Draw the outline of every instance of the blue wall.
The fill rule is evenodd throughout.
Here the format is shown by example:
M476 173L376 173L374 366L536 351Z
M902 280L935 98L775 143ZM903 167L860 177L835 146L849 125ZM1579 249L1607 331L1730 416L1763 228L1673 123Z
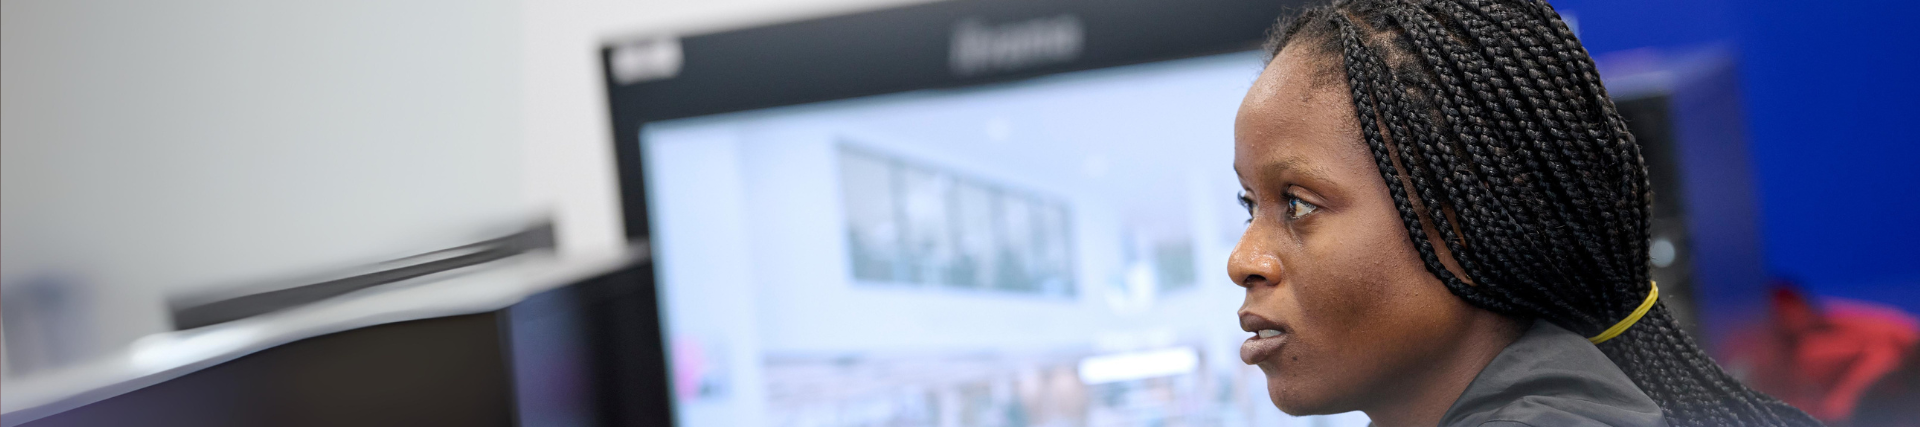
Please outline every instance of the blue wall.
M1905 1L1738 1L1564 0L1552 3L1578 21L1582 40L1594 55L1635 48L1676 48L1730 42L1738 53L1767 266L1769 273L1798 281L1817 294L1888 302L1920 314L1920 37L1913 32L1920 7Z

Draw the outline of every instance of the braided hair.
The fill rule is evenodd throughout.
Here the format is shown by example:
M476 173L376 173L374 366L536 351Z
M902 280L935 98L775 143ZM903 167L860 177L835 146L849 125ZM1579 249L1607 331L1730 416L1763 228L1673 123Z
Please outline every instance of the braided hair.
M1345 78L1362 134L1425 267L1457 295L1473 305L1512 317L1543 319L1586 336L1597 335L1635 310L1649 294L1649 187L1640 149L1606 93L1591 58L1552 7L1540 0L1339 0L1280 22L1266 48L1270 56L1293 43L1319 59L1321 79ZM1665 304L1658 304L1627 332L1597 346L1658 404L1674 426L1776 426L1820 424L1803 412L1741 384L1720 368L1678 326ZM1465 276L1456 276L1443 265L1434 243L1443 244ZM1422 221L1429 221L1438 235L1429 237Z

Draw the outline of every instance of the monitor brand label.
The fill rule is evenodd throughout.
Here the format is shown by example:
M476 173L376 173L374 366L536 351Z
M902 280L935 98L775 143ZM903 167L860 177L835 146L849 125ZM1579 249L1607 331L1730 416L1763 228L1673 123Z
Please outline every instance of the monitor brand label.
M679 40L673 37L661 37L650 39L632 41L614 48L608 61L611 73L616 84L624 85L647 81L671 78L679 73L684 61L684 55Z
M977 18L968 18L955 23L949 58L950 68L954 74L963 77L1024 69L1043 65L1070 62L1080 55L1084 41L1084 30L1081 21L1073 15L1058 15L1048 17L998 24L988 24Z

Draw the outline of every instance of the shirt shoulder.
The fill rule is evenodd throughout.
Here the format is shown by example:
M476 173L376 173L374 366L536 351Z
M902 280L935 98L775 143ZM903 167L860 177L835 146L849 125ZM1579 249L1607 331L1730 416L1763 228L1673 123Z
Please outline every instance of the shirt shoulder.
M1666 427L1663 411L1609 359L1583 337L1544 321L1537 321L1527 333L1500 353L1472 382L1443 418L1442 424L1449 426L1629 426Z

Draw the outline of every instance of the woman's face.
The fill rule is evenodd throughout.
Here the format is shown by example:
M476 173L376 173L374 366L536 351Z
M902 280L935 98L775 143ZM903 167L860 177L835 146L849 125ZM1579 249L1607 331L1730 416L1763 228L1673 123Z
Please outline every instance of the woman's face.
M1343 77L1315 79L1319 56L1291 47L1281 52L1259 77L1242 103L1236 120L1234 165L1251 211L1251 222L1229 260L1229 275L1246 293L1239 315L1243 329L1256 333L1242 346L1242 359L1264 371L1272 400L1281 410L1297 415L1331 413L1365 409L1381 402L1402 401L1436 370L1432 361L1459 352L1471 319L1485 314L1449 292L1424 266L1410 240L1369 149L1364 145Z

